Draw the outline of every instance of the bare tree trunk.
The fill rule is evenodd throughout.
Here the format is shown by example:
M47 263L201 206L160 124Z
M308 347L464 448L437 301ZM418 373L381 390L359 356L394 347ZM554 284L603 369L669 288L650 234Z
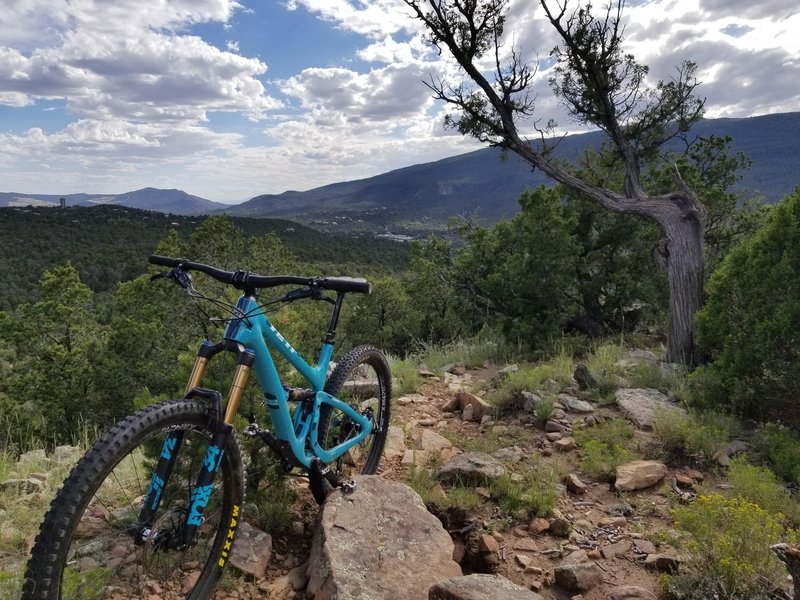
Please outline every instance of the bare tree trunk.
M666 237L659 250L666 267L669 285L669 308L670 320L667 349L667 358L671 362L693 365L701 361L695 342L695 314L703 305L703 244L704 232L702 220L702 206L698 212L698 204L696 200L683 194L673 194L660 205L662 209L655 214L650 215L658 221Z

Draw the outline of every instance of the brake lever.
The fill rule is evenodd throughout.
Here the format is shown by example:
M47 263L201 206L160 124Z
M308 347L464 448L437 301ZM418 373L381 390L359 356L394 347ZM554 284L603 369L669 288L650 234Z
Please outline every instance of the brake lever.
M175 268L169 270L169 272L164 276L172 280L184 289L188 290L192 289L192 275L187 271Z

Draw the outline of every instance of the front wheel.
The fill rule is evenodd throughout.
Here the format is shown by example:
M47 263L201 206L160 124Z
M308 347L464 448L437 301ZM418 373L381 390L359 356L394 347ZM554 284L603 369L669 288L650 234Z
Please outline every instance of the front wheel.
M391 371L384 355L375 346L363 345L350 350L337 365L325 385L325 392L345 402L372 421L372 432L338 459L330 466L340 477L348 477L354 474L373 474L376 470L382 454L389 426L391 395ZM345 415L328 405L323 405L320 411L319 440L323 448L328 449L355 437L360 431L358 425Z
M218 582L227 556L226 536L233 536L243 501L244 483L239 446L233 433L229 436L195 543L179 550L157 542L173 536L185 521L197 475L200 471L211 435L209 405L194 400L175 400L150 406L130 416L106 433L78 463L53 501L38 534L26 571L22 600L65 600L149 598L187 598L193 600L209 598ZM146 525L148 536L133 534L165 437L179 433L182 438L171 473L163 486L157 511Z

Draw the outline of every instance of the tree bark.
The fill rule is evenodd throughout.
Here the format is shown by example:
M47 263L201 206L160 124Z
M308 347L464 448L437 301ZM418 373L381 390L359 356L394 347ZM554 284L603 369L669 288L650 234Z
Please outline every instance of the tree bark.
M695 314L703 305L703 242L704 232L702 220L702 211L697 210L697 201L682 194L673 194L663 201L663 210L654 216L661 226L666 237L659 250L662 258L665 262L669 285L669 310L670 320L667 349L667 359L672 362L695 366L701 361L695 341Z

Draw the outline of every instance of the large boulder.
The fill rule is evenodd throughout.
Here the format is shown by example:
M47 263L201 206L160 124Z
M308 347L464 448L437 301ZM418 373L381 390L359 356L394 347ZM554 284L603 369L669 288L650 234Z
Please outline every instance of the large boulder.
M331 600L335 598L382 600L417 600L427 597L428 590L439 581L461 575L461 569L453 559L453 542L437 518L427 511L420 497L407 486L375 476L356 476L356 491L346 494L338 490L331 493L320 514L309 561L307 597L317 600Z
M442 482L484 484L493 481L505 474L506 470L502 462L486 454L478 452L467 452L459 455L447 462L438 472L437 477Z
M428 595L428 600L543 600L540 595L516 584L499 575L481 574L473 574L468 576L453 578L440 582L431 588Z
M686 413L681 408L670 402L664 394L657 390L646 388L644 389L619 389L616 393L616 401L620 411L640 429L645 430L651 430L658 412Z

